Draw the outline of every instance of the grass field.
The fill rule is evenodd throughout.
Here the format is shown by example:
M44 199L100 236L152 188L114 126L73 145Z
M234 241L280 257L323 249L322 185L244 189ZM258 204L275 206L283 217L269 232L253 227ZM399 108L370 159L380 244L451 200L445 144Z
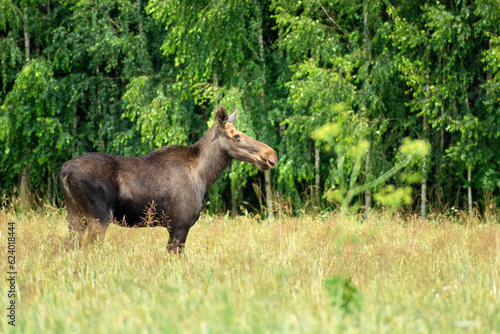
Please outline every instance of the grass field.
M344 216L332 213L299 217L284 217L268 222L242 216L235 219L219 216L202 216L189 235L185 253L180 259L169 255L165 250L168 234L164 228L144 228L128 229L114 225L109 228L104 246L98 250L91 247L68 252L63 250L63 239L67 233L65 213L49 208L41 212L18 214L7 210L0 211L0 255L4 277L8 278L8 222L14 222L16 235L16 327L8 326L9 282L3 278L0 283L2 316L0 332L33 333L459 333L500 333L500 225L493 219L489 223L467 222L458 218L437 217L427 222L386 213L375 214L364 223L356 216Z

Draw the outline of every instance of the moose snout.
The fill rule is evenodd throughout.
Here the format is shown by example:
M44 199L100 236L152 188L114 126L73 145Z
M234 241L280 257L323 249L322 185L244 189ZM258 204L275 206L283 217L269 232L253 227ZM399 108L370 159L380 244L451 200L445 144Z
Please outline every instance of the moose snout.
M277 164L277 155L275 151L271 149L271 150L268 154L266 161L270 168L275 168Z
M276 163L277 164L275 157L274 159L269 157L268 157L267 161L270 167L272 168L276 167Z

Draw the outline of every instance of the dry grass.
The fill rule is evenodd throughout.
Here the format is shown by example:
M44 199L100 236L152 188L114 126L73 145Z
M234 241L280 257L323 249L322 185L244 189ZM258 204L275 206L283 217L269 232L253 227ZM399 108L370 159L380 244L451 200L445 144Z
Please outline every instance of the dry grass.
M500 226L496 224L467 223L459 219L440 217L428 222L422 222L415 218L394 216L389 213L379 213L364 222L353 216L341 216L334 213L319 216L283 217L270 223L241 216L234 219L217 216L202 216L189 234L185 254L179 259L168 254L165 249L169 233L163 228L126 228L114 225L108 229L104 246L98 249L88 248L64 252L63 240L67 233L66 215L56 210L48 209L40 213L17 214L12 211L0 211L0 258L7 259L7 222L16 222L17 279L20 297L17 301L17 326L13 331L2 316L0 332L37 333L282 333L352 333L454 333L464 331L483 333L500 333ZM333 277L348 278L361 297L361 304L347 313L339 304L331 303L324 281ZM0 283L2 306L8 303L6 281Z

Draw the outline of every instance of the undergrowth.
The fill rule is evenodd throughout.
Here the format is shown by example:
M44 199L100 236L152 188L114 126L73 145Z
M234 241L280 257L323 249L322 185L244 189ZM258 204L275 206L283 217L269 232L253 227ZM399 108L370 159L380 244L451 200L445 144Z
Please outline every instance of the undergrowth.
M66 253L63 243L68 231L64 212L48 208L40 211L21 214L11 210L0 211L0 259L7 264L7 224L14 221L16 233L16 327L10 326L5 315L0 322L0 333L312 333L454 333L465 330L480 333L500 333L500 225L496 222L471 222L456 216L440 216L425 222L413 216L400 216L387 212L375 213L365 221L356 216L329 213L291 217L283 215L271 222L243 216L235 217L203 215L190 232L184 253L180 259L166 252L168 233L165 228L129 228L113 225L108 229L105 242L101 247L86 246ZM2 310L7 314L9 283L4 279L0 285ZM6 276L8 269L6 264L2 269Z

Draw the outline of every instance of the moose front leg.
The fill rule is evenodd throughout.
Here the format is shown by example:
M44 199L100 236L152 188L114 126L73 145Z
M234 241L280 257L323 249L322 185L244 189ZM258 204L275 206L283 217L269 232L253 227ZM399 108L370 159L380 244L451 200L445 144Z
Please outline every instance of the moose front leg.
M179 255L181 254L184 248L188 233L188 230L182 229L178 229L174 230L169 230L170 235L167 247L167 251L174 254Z

